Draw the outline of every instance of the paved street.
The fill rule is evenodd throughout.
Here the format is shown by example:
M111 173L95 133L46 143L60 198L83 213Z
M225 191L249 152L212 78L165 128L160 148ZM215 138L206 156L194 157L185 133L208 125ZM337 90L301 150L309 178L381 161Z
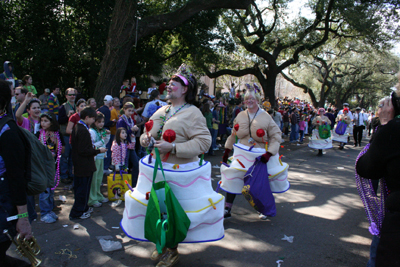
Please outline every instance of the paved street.
M361 201L358 196L354 181L354 162L361 148L353 148L352 143L343 150L338 150L336 144L321 157L316 156L317 152L308 148L306 144L296 146L286 141L279 152L285 156L281 159L290 165L289 174L290 190L282 194L275 194L277 206L277 216L264 221L260 220L255 212L242 196L237 197L234 204L232 218L225 221L225 238L218 242L199 244L185 244L178 246L181 256L179 266L223 266L227 267L246 266L277 266L276 260L283 260L280 267L317 266L367 266L371 236L368 231L368 225ZM96 209L91 219L72 222L67 218L73 201L72 191L56 189L55 197L58 201L59 195L66 195L67 203L56 202L62 209L56 212L60 218L58 222L49 225L38 221L33 223L34 234L42 248L39 258L43 260L43 266L155 266L149 257L155 246L151 243L137 242L126 237L119 226L124 206L113 208L107 203L102 207ZM109 236L122 242L123 250L111 252L103 252L96 236ZM213 166L220 165L222 154L221 150L214 156L205 159L211 161ZM219 169L213 168L213 188L217 185ZM294 237L293 243L281 240L285 235ZM72 229L75 224L79 224L79 229Z

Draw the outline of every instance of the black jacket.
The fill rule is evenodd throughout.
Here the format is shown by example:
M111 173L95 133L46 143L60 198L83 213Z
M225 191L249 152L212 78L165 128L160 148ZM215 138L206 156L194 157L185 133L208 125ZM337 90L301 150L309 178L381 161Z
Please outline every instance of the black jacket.
M371 142L369 150L359 159L356 168L360 176L369 179L379 179L384 177L386 181L388 189L390 192L389 196L386 202L386 207L391 211L400 211L400 133L400 118L395 118L387 123L386 125L378 126L378 128L374 135L373 141Z
M71 136L72 155L72 159L74 168L74 175L80 177L85 177L92 176L94 171L96 171L95 161L94 157L101 152L99 149L94 149L89 132L84 125L78 123L73 129Z

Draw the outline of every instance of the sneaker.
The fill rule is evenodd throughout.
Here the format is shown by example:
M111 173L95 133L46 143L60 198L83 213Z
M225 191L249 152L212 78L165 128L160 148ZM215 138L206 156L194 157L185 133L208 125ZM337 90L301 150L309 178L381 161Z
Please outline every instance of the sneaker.
M102 203L98 202L92 205L95 209L96 208L103 206L102 205Z
M108 198L102 198L104 199L100 202L104 203L107 203L109 201Z
M52 211L49 213L51 217L57 220L58 220L58 216Z
M225 207L224 219L228 219L231 218L231 208Z
M219 148L217 147L212 150L216 151L220 149Z
M84 213L89 213L90 214L94 212L94 211L93 207L89 207L87 211Z
M103 170L103 174L108 175L112 173L112 171L108 169L107 170Z
M79 217L71 217L70 215L69 219L71 220L86 219L90 218L91 216L91 214L87 212L85 212Z
M171 249L167 248L167 251L163 254L162 255L160 262L155 266L158 267L170 267L176 265L176 264L179 260L179 254L177 249Z
M266 220L267 218L267 216L262 214L261 212L259 215L259 218L262 220Z
M49 212L48 214L47 214L43 216L42 216L40 220L45 223L49 223L48 224L56 222L56 218L55 220L50 214Z

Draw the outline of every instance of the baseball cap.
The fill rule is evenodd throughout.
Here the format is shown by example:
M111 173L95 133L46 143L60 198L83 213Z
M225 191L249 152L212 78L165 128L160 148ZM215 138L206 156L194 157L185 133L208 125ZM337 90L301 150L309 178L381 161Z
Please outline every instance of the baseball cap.
M50 93L50 89L48 88L47 87L44 91L47 93Z
M112 101L113 99L114 98L110 95L106 95L104 98L104 101Z
M349 106L349 104L348 103L344 103L343 106Z

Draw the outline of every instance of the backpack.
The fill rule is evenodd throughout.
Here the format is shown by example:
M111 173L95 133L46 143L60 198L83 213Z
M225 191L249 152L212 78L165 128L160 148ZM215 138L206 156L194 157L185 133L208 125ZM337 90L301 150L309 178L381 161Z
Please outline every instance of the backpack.
M42 144L34 134L24 128L18 127L25 139L27 147L26 148L26 159L29 161L28 166L24 166L25 170L31 170L26 173L27 185L26 191L28 195L34 195L39 194L46 191L46 189L50 187L54 187L55 169L55 162L53 156L48 147ZM15 122L12 118L8 117L4 117L0 122L0 131L6 123L11 122Z

